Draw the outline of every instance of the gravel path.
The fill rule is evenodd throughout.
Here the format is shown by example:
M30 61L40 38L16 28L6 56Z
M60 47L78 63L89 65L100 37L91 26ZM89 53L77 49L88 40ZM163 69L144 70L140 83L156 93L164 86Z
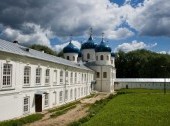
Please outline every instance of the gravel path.
M52 113L45 112L45 115L43 119L30 124L24 125L27 126L65 126L74 121L78 120L83 117L85 117L88 113L87 111L89 108L88 104L92 104L96 102L95 101L105 98L110 94L103 93L99 93L97 94L93 97L91 98L87 98L80 100L80 104L79 102L76 107L70 110L64 114L59 116L55 118L50 118L50 114Z

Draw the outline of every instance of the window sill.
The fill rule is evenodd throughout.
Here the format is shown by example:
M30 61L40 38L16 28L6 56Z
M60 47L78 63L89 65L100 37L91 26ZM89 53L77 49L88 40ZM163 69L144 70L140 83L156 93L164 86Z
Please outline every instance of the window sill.
M0 89L0 91L6 91L15 90L15 88L11 87L4 87Z

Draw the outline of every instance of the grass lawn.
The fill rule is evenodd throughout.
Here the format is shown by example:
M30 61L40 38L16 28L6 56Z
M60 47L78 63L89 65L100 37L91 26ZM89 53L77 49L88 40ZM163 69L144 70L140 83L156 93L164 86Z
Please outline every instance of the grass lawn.
M170 124L170 91L166 91L169 92L165 95L158 90L135 89L124 89L120 91L125 93L126 94L117 95L119 96L115 97L111 100L93 117L87 122L82 125L84 126L169 126Z

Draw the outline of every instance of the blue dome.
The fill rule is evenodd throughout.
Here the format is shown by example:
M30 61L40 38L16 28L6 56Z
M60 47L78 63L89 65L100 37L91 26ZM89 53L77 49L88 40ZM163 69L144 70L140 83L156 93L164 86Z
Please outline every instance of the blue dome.
M65 48L64 46L63 53L79 53L79 49L70 42Z
M111 48L106 44L105 43L103 39L102 39L101 43L95 48L95 51L98 52L111 52Z
M96 42L95 44L92 38L92 36L90 36L87 42L83 43L81 47L81 49L95 49L96 45L97 46Z

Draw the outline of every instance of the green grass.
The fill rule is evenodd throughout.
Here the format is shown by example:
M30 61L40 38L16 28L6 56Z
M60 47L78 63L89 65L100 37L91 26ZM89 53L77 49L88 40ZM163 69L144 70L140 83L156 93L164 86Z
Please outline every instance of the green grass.
M163 88L162 90L158 89L123 89L116 91L119 93L124 93L122 94L127 93L164 93ZM166 90L166 93L170 93L170 90Z
M87 122L82 125L84 126L169 126L170 122L170 95L169 93L165 95L163 93L159 93L159 91L142 89L124 89L120 91L122 91L125 92L121 95L119 95L111 100L93 117Z
M108 98L99 100L100 101L96 101L94 104L90 105L90 107L88 111L89 113L86 117L82 118L77 121L75 121L69 124L69 126L79 126L88 121L100 111L112 98L116 96L117 95L113 95L111 94Z
M25 124L34 122L38 120L42 119L43 115L44 114L33 114L19 119L11 120L0 122L0 126L23 126Z

